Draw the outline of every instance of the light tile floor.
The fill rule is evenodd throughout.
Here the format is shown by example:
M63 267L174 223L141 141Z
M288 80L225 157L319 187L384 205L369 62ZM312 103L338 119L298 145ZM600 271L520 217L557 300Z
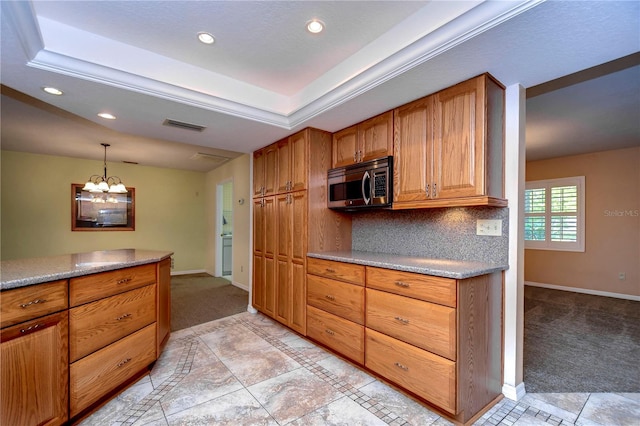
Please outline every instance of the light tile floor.
M172 333L170 340L151 372L82 422L83 426L98 425L350 425L452 425L449 421L409 398L261 314L243 313ZM640 394L590 393L568 394L528 394L518 402L504 398L474 424L479 425L556 425L611 426L640 425Z

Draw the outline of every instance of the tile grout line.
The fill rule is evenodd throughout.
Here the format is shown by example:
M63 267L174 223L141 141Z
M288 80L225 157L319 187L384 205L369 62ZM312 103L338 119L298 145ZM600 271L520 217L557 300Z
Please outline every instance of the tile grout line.
M400 416L385 408L384 405L375 399L361 392L360 390L349 384L340 380L323 367L316 363L299 351L289 346L279 339L269 335L262 330L257 326L249 321L244 320L240 320L243 324L277 349L284 353L317 377L328 383L337 390L389 425L398 426L404 426L410 424Z

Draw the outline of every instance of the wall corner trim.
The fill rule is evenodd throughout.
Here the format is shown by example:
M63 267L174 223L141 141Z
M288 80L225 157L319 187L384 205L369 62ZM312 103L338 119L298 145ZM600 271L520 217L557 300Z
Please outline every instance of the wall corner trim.
M518 401L524 397L526 393L525 386L523 382L514 387L513 385L508 384L504 383L502 388L502 392L505 397L514 401Z

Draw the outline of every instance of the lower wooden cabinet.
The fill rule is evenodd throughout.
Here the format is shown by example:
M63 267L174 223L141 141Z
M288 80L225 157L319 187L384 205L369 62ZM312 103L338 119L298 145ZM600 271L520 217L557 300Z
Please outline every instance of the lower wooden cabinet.
M1 333L0 354L1 387L0 425L59 425L68 421L68 315L66 310L61 312L46 316L3 329Z
M361 364L364 364L364 327L340 317L329 313L311 306L307 306L307 336L319 342L341 354Z
M154 323L72 364L70 368L70 413L72 417L76 415L89 406L142 370L156 359L156 331Z

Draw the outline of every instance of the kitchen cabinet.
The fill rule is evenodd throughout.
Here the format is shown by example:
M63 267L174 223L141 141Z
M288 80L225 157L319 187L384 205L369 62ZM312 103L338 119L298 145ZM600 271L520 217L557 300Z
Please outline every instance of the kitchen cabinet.
M463 82L437 93L394 109L394 209L487 205L492 206L507 206L503 197L503 154L504 88L486 73L473 79Z
M365 321L365 291L364 286L365 266L348 264L312 258L308 258L308 290L307 294L308 328L308 336L341 354L363 365L365 353L364 327Z
M336 168L374 159L393 155L393 112L390 111L383 114L376 116L358 124L334 133L332 147L332 167Z
M459 280L314 258L308 258L308 278L308 337L352 360L441 410L457 421L467 423L501 396L502 331L502 275L498 272Z
M331 134L317 129L307 128L274 144L278 151L277 194L272 197L254 198L253 279L253 307L305 336L307 325L307 298L306 254L308 250L326 251L351 248L351 219L343 213L335 212L326 208L326 173L331 163Z
M70 416L75 417L149 366L157 358L156 301L157 296L156 263L136 266L69 279L69 351L70 355L69 378L69 402Z
M2 328L0 335L1 392L0 397L0 425L59 425L68 421L68 370L68 314L67 281L63 280L38 286L25 287L2 292Z
M307 141L307 134L303 131L288 137L277 143L277 161L278 165L276 189L278 194L279 193L303 190L307 188L307 151L309 148Z
M253 292L253 303L254 307L269 316L274 318L275 312L275 290L276 276L275 278L276 264L275 256L277 237L275 222L276 213L275 206L275 196L271 196L254 199L253 218L253 225L254 229L253 238L253 257L254 261L253 272L254 291Z
M158 346L156 356L159 357L162 350L168 341L170 335L171 323L171 258L167 258L157 263L157 298L156 302L157 306L157 336L156 340Z
M276 193L276 174L278 162L278 155L277 144L272 144L253 153L253 197L262 197L272 195Z

